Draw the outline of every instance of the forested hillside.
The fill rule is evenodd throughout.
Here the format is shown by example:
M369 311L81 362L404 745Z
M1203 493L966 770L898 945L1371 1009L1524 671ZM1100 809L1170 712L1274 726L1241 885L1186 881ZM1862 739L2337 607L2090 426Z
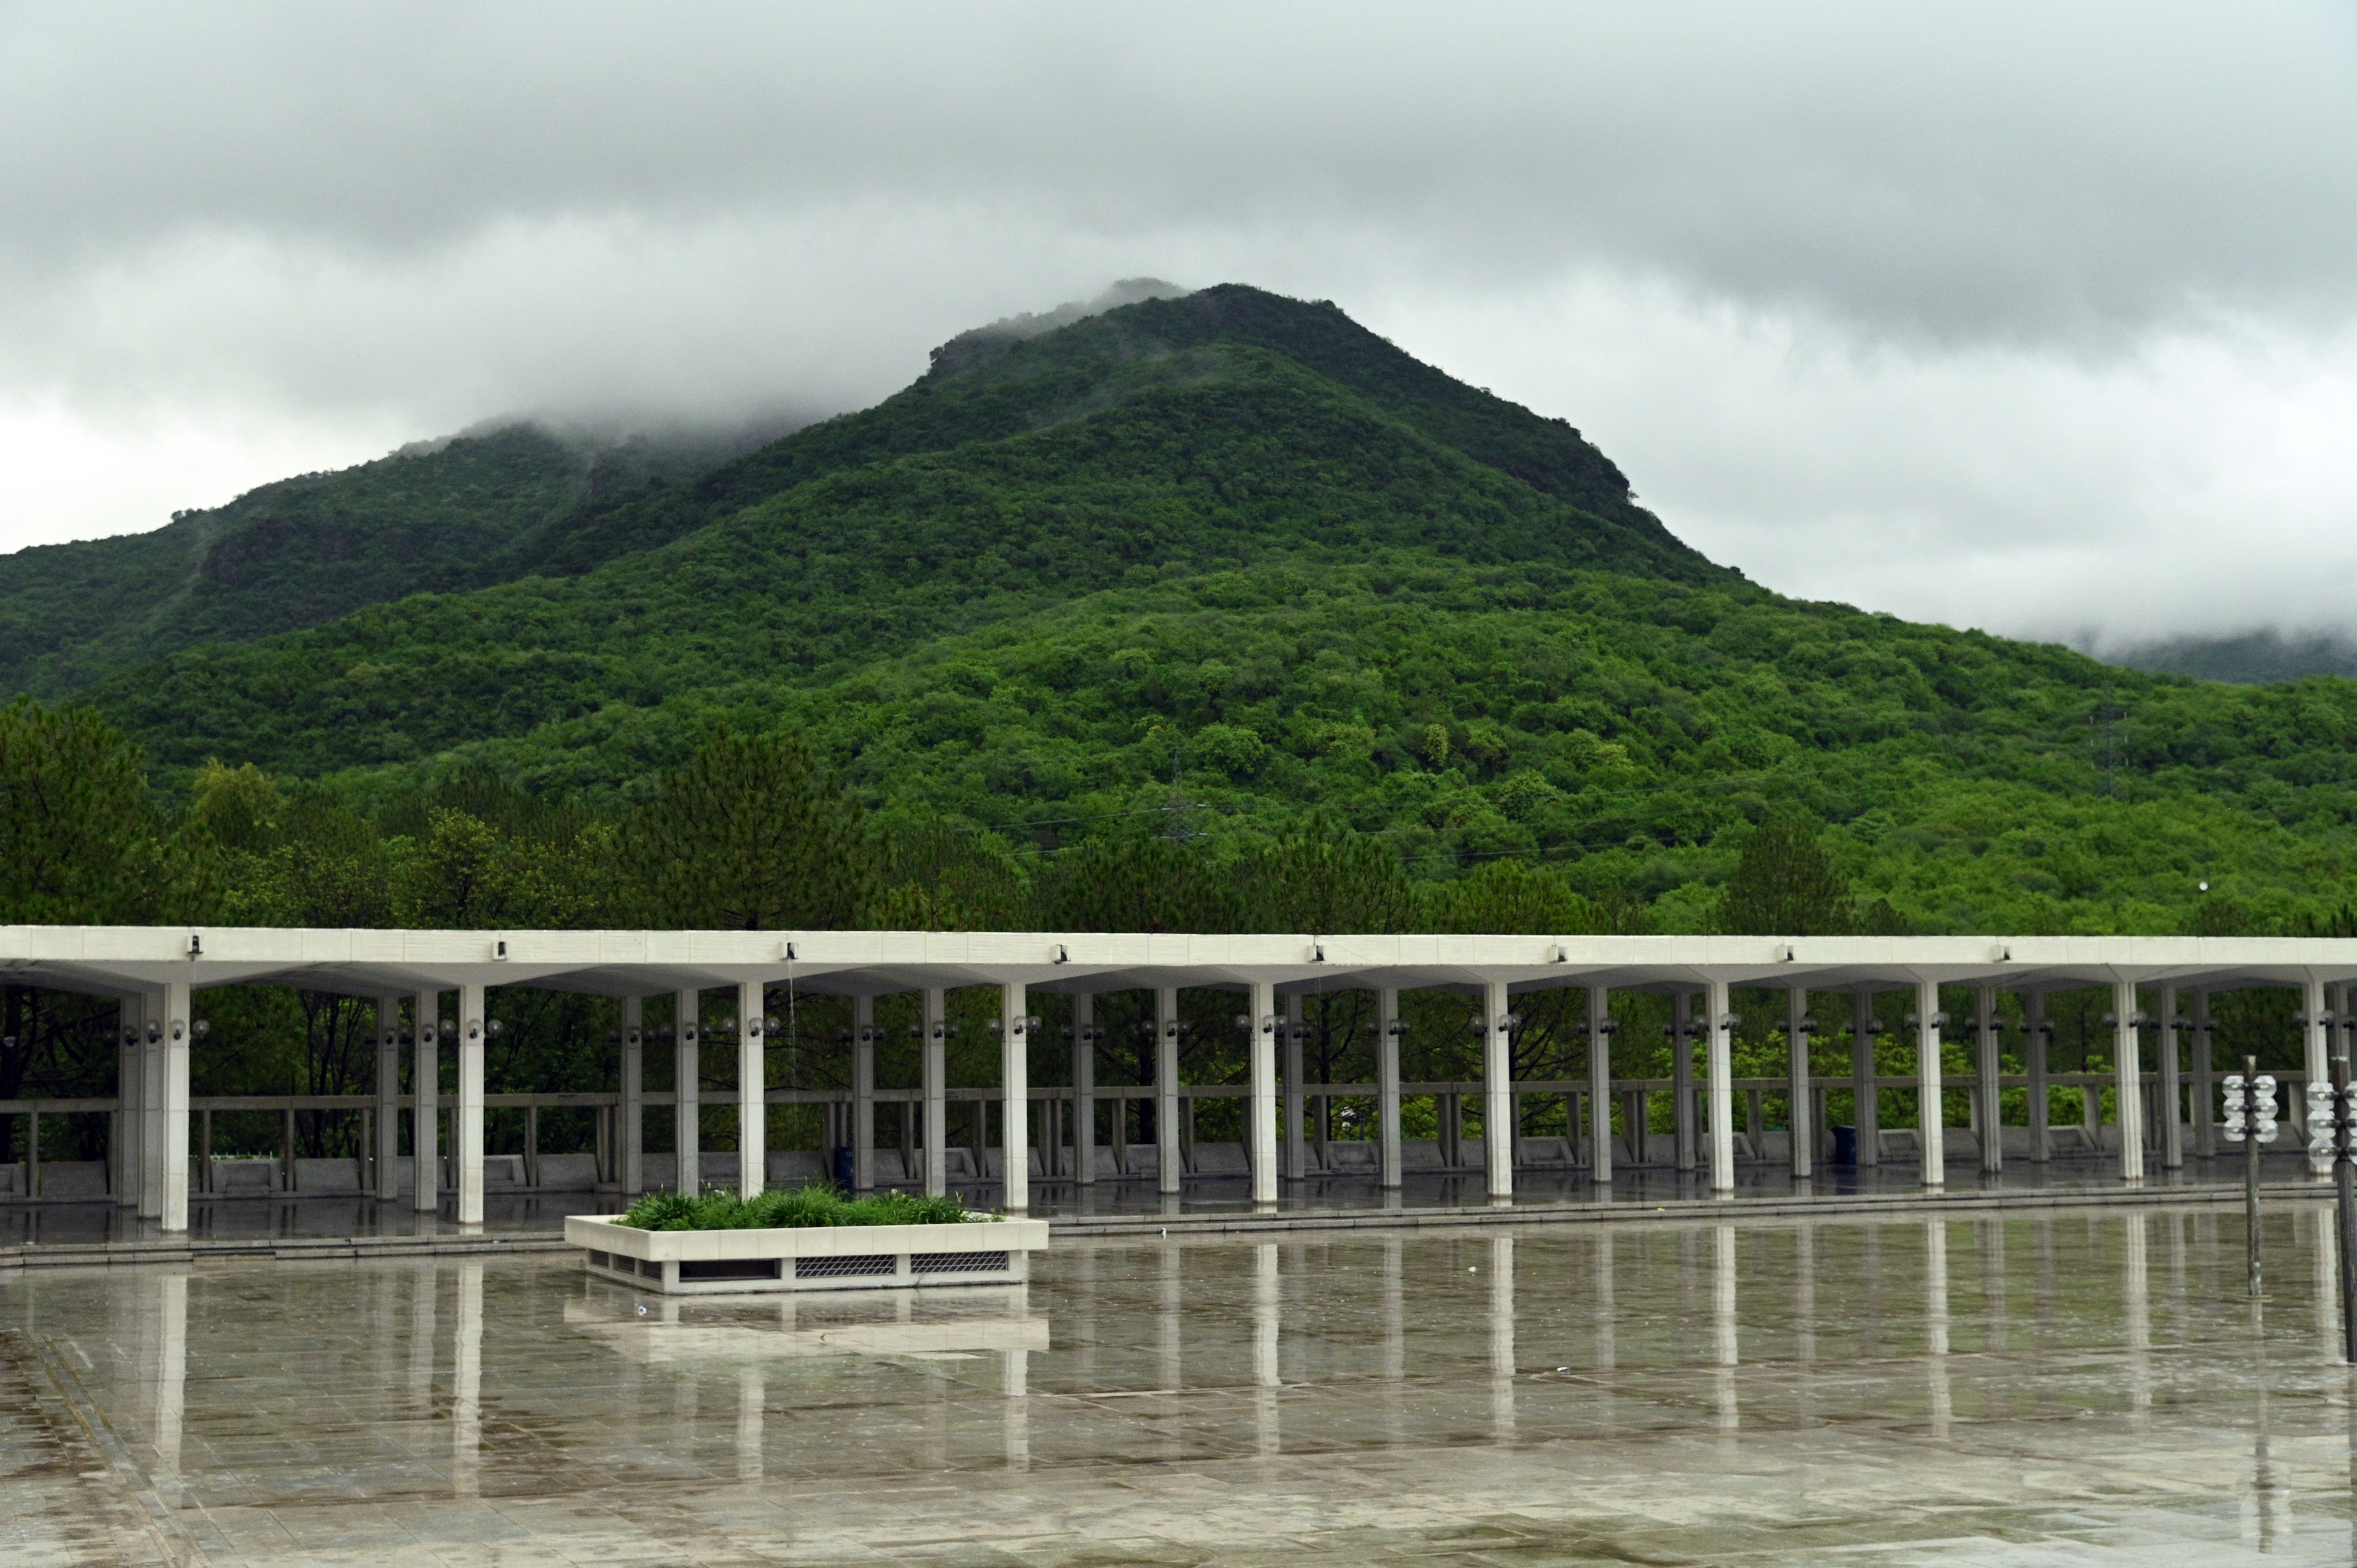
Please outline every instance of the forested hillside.
M1458 383L1322 306L1230 287L1125 306L1034 336L985 330L945 344L924 377L878 405L696 467L644 445L595 455L523 427L264 489L153 535L21 554L0 564L0 647L16 689L71 700L0 708L0 919L514 928L624 924L1252 930L2351 931L2357 682L2231 686L2107 667L2072 652L1781 597L1699 557L1630 499L1626 479L1572 428ZM220 1037L246 1040L207 1092L357 1084L373 1015L339 997L272 990L211 1001ZM11 988L0 1091L102 1092L114 1058L106 1004ZM608 1082L602 1002L512 992L495 1083L547 1089ZM1310 1071L1343 1082L1370 1072L1364 1009L1343 994L1318 999ZM1457 997L1414 997L1413 1077L1473 1072ZM1565 1075L1586 1049L1564 994L1533 1000L1516 1072ZM1190 995L1189 1079L1229 1081L1242 1069L1224 997ZM2223 998L2220 1050L2290 1051L2284 998ZM1667 1071L1660 998L1621 997L1620 1071ZM2098 1060L2107 993L2051 999L2070 1064ZM996 1061L972 996L956 1081L986 1081ZM1741 1071L1776 1072L1780 1048L1759 1011L1736 1041ZM780 1082L841 1082L840 1050L794 1050ZM810 1040L849 1037L838 1002L802 999ZM1103 1081L1139 1074L1114 1030ZM1845 1070L1829 1025L1820 1070ZM307 1147L346 1135L314 1119Z
M208 759L256 767L285 789L312 779L360 819L415 823L437 779L488 779L592 817L625 811L714 735L797 729L860 805L1008 854L988 876L1032 881L1076 846L1157 836L1214 865L1263 851L1313 812L1435 883L1507 859L1544 867L1615 917L1674 929L1707 926L1743 835L1777 809L1812 820L1862 897L1914 929L2176 929L2227 899L2242 920L2322 920L2341 905L2357 807L2346 760L2357 726L2357 686L2335 680L2242 689L2111 669L2071 652L1782 598L1698 557L1630 499L1624 477L1571 428L1456 382L1322 305L1233 286L1124 306L1035 337L985 331L952 340L907 391L679 480L653 472L562 499L457 571L490 585L381 603L301 632L185 650L87 685L82 697L143 744L170 800ZM1030 906L1003 892L985 900L1009 919Z
M585 453L533 427L518 425L412 455L398 454L343 473L301 476L260 488L219 509L179 513L168 526L152 533L29 549L0 557L0 686L48 697L70 693L118 670L201 643L255 638L324 623L361 607L444 585L452 570L471 567L544 519L568 510L584 490L590 460Z
M202 644L246 640L323 624L359 608L422 592L500 582L533 569L532 550L616 497L641 497L706 470L747 444L737 432L622 436L561 435L519 422L404 450L345 471L305 475L260 487L219 508L178 512L167 527L147 533L28 549L0 557L0 691L59 697L118 671Z

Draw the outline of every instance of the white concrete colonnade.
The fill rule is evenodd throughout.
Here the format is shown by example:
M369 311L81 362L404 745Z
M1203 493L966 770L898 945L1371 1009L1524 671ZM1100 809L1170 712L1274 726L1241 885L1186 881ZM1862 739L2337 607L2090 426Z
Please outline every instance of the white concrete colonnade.
M1382 1182L1399 1185L1399 992L1450 989L1478 999L1487 1188L1494 1201L1513 1195L1512 998L1534 990L1586 989L1588 1038L1609 1038L1610 992L1667 993L1703 1046L1704 1137L1692 1137L1690 1093L1680 1101L1681 1166L1705 1162L1713 1191L1734 1188L1731 989L1785 989L1796 1107L1806 1084L1807 993L1852 993L1860 1082L1872 1074L1871 994L1908 990L1921 1114L1917 1131L1926 1187L1943 1182L1940 988L1976 987L1973 1034L1985 1103L1995 1106L1996 992L2024 996L2034 1132L2044 1128L2041 997L2057 990L2111 985L2124 1177L2143 1175L2142 1028L2158 1026L2164 1089L2176 1092L2179 1028L2207 1029L2209 992L2251 985L2298 989L2307 1073L2321 1079L2346 984L2357 979L2357 940L2255 938L1866 938L1191 935L869 932L351 930L12 926L0 929L0 971L11 983L116 997L123 1004L124 1141L121 1190L169 1230L187 1228L189 1063L197 991L231 984L289 985L376 999L379 1010L379 1149L390 1148L400 999L411 998L419 1207L436 1205L435 1103L442 1045L457 1052L450 1136L458 1220L482 1220L486 989L522 986L611 996L620 1000L624 1189L636 1184L644 997L673 995L680 1090L680 1170L694 1171L700 992L737 990L740 1184L749 1195L766 1181L764 1103L766 996L774 986L861 998L854 1049L854 1121L872 1135L874 997L905 992L921 995L922 1126L928 1186L943 1182L945 993L953 987L998 986L1006 1208L1028 1208L1030 993L1153 993L1158 1183L1178 1190L1179 989L1211 987L1241 994L1249 1067L1245 1139L1254 1201L1275 1204L1286 1156L1279 1134L1280 1056L1288 1058L1287 1102L1302 1092L1291 997L1357 988L1375 993ZM1611 1180L1609 1051L1590 1050L1591 1178ZM1871 1094L1860 1098L1860 1161L1878 1158ZM1796 1112L1791 1165L1805 1177L1815 1157ZM1075 1043L1095 1039L1093 1008L1075 1006ZM2138 986L2159 988L2158 1019L2138 1012ZM1076 1106L1092 1103L1093 1075L1074 1084ZM1983 1138L1985 1166L2001 1158L2001 1140ZM2190 991L2197 1011L2180 1021L2175 999ZM2171 1116L2163 1136L2172 1157L2179 1136ZM456 1017L444 1019L442 996L457 993ZM2205 1052L2193 1087L2208 1093Z

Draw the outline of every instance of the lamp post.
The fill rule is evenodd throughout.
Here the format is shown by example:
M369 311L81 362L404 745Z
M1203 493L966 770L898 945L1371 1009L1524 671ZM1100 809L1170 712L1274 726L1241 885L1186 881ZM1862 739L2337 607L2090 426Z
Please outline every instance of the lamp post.
M2328 1104L2333 1156L2339 1240L2338 1251L2343 1315L2344 1359L2357 1366L2357 1086L2352 1085L2349 1049L2345 1037L2339 1037L2330 1062L2330 1082Z
M2248 1293L2254 1299L2263 1294L2259 1235L2258 1187L2260 1144L2275 1136L2276 1130L2276 1080L2273 1076L2255 1072L2255 1057L2245 1056L2244 1072L2228 1075L2222 1081L2222 1113L2221 1132L2228 1142L2244 1144Z

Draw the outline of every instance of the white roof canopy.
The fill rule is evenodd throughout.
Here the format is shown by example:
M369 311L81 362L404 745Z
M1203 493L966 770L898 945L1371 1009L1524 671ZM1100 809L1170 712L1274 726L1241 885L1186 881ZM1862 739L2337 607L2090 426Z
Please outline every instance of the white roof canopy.
M2104 937L1366 936L1043 933L371 930L240 928L0 927L0 976L7 982L102 995L133 995L171 983L286 985L371 997L469 985L533 987L625 997L759 982L822 993L879 994L928 988L1017 983L1055 992L1273 984L1282 993L1361 988L1466 988L1502 981L1517 992L1575 985L1656 992L1695 990L1707 983L1877 991L1932 982L2042 992L2125 981L2212 989L2357 981L2357 939Z

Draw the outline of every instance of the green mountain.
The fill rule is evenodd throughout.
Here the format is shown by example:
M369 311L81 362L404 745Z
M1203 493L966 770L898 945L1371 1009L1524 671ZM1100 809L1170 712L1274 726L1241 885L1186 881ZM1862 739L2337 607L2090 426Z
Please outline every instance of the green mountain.
M2133 669L2239 683L2271 683L2299 681L2319 674L2357 679L2357 644L2336 634L2287 635L2273 629L2224 636L2187 636L2151 641L2117 651L2115 661Z
M566 577L533 577L468 594L418 596L294 637L188 651L98 685L91 694L173 764L216 755L306 774L416 760L597 712L643 710L746 681L789 685L837 677L921 643L1142 579L1397 552L1461 564L1602 569L1696 582L1726 578L1627 500L1625 481L1572 430L1424 371L1436 395L1418 398L1412 360L1330 310L1228 288L1178 302L1150 301L1030 340L1010 339L950 353L912 388L870 411L807 428L684 487L658 487L580 529L582 559L616 554L623 540L685 527L677 540ZM1357 360L1326 346L1368 396L1212 316L1235 295L1318 338L1356 338ZM587 761L576 782L618 784L643 774L652 757L627 755L609 766Z
M650 475L539 512L456 571L482 585L371 605L302 631L182 649L94 682L82 693L173 769L217 757L322 779L362 807L477 762L544 794L631 800L714 730L798 724L861 798L1000 830L1026 854L1112 833L1172 832L1217 857L1254 845L1314 807L1393 844L1420 875L1447 876L1503 855L1556 863L1596 897L1647 903L1657 924L1698 926L1748 825L1786 802L1834 824L1827 842L1855 884L1926 929L2174 929L2205 915L2198 885L2271 918L2329 911L2341 897L2357 813L2346 757L2357 730L2357 684L2235 688L2112 669L2073 653L1780 597L1698 556L1631 500L1625 478L1571 427L1463 385L1320 305L1232 285L1123 306L1042 333L983 330L946 344L917 382L873 408L816 424L683 479Z
M573 519L705 471L748 443L733 433L595 437L560 435L526 423L418 446L343 472L307 474L261 487L220 508L178 512L169 525L154 532L27 549L0 557L0 689L51 697L73 692L118 671L205 643L244 641L323 624L360 608L428 590L503 580L532 570L532 544Z

